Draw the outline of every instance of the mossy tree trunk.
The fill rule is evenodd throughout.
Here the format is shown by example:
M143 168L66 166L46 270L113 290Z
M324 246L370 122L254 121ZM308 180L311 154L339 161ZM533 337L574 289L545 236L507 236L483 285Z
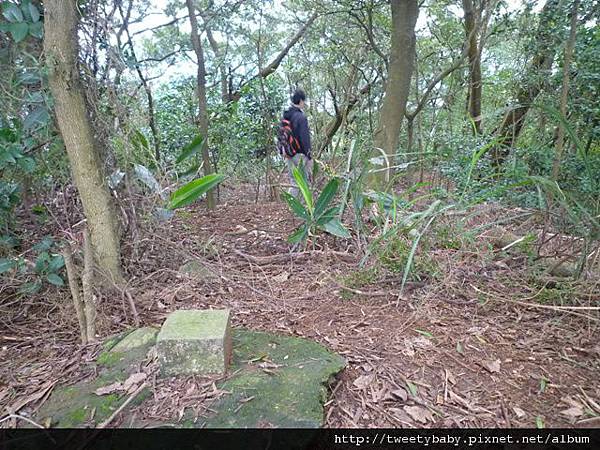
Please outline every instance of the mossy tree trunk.
M45 28L44 47L49 74L50 89L54 99L56 120L66 148L74 181L79 193L88 225L96 262L99 268L116 283L120 283L122 279L120 256L120 246L117 219L115 213L88 112L78 66L78 40L77 31L80 12L76 0L45 0Z
M370 183L373 187L382 188L391 178L394 172L391 168L394 164L399 141L399 136L405 114L410 87L410 83L415 62L415 51L416 39L414 30L418 15L418 5L416 0L391 0L392 30L388 77L382 106L379 113L379 124L374 134L374 146L373 157L381 157L384 151L387 169L371 173Z

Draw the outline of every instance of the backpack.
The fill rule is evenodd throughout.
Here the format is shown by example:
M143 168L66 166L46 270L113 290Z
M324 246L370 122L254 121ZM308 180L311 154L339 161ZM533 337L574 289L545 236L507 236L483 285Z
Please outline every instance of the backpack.
M293 157L300 152L300 145L298 139L294 136L290 120L283 119L280 123L278 132L277 141L277 148L280 154L289 158Z

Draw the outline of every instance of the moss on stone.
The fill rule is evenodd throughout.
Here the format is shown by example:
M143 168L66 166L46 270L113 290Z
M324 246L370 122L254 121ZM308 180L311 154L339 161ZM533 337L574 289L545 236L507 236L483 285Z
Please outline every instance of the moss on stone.
M264 426L316 428L321 426L323 421L323 406L327 392L325 383L345 366L344 359L315 342L299 338L244 330L234 330L234 358L232 371L241 370L238 374L220 384L220 388L231 393L211 407L218 412L204 422L205 427L260 427ZM262 361L267 361L278 367L265 372L257 365Z

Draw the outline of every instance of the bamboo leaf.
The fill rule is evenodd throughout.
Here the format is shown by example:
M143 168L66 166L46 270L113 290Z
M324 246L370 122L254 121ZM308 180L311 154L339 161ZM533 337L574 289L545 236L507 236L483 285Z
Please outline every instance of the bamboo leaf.
M325 187L319 196L315 205L314 214L314 219L318 221L320 217L325 211L333 199L336 193L339 186L339 182L336 178L332 178Z
M338 218L335 218L323 225L323 229L327 232L335 236L342 238L350 238L351 236L349 232L343 225Z
M301 219L308 220L309 216L307 211L305 207L293 196L286 192L282 192L283 197L292 211Z
M309 214L312 215L313 213L313 198L312 193L309 188L304 172L304 170L302 170L297 167L295 167L292 172L295 180L304 198Z
M221 174L211 174L188 183L173 193L168 206L169 209L176 209L191 204L201 196L220 183L225 177Z
M308 227L305 226L307 225L303 225L288 237L288 242L293 243L291 244L296 244L306 239L306 238L308 234Z
M195 154L202 151L205 141L202 135L198 135L185 147L183 149L180 154L175 161L177 165L178 164Z

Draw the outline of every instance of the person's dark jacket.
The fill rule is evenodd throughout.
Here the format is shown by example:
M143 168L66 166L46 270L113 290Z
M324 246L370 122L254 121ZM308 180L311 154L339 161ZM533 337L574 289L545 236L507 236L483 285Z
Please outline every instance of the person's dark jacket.
M290 121L294 136L298 139L300 146L300 152L306 155L310 160L311 156L311 141L309 128L307 118L300 108L292 105L289 109L284 112L283 118Z

